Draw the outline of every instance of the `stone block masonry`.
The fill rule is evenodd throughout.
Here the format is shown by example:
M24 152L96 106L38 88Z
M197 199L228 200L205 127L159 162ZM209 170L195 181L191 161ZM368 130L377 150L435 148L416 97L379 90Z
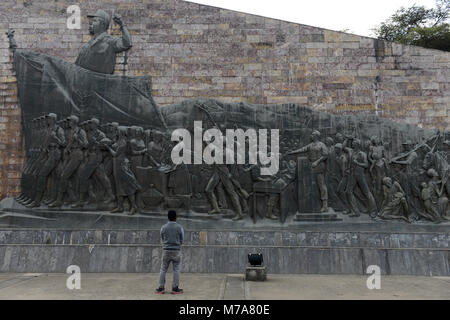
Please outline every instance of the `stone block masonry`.
M248 264L247 253L262 253L268 274L366 274L367 267L371 265L380 266L382 275L450 276L448 235L444 233L424 233L420 232L398 233L357 232L261 231L192 231L186 230L183 251L182 272L205 273L244 273ZM161 247L158 230L71 230L25 229L23 230L0 230L0 256L5 258L0 263L0 272L64 273L69 265L78 265L83 272L139 273L144 272L158 272L161 265Z
M153 78L153 93L155 101L162 106L175 103L194 97L213 98L228 102L271 103L296 103L329 112L344 113L366 112L418 125L446 130L450 130L450 53L385 42L374 39L266 18L177 0L92 1L42 0L3 0L0 5L0 197L18 195L20 186L20 172L25 160L21 132L21 116L18 104L17 86L5 32L10 28L16 29L16 39L20 49L39 51L74 62L82 44L90 39L86 15L100 8L122 14L133 36L133 46L124 65L124 53L117 60L116 73L139 76L150 74ZM67 30L67 6L77 4L81 7L82 30ZM110 33L119 34L118 26L112 25Z

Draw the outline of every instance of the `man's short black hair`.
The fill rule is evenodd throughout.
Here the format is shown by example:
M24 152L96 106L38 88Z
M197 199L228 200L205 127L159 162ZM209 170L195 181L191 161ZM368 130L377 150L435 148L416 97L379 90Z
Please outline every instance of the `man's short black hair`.
M169 210L168 213L168 217L169 221L176 221L176 211L174 210Z

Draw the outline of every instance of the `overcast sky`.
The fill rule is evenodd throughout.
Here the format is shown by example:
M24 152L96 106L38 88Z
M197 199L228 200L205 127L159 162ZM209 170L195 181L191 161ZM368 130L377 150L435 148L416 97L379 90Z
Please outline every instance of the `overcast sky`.
M348 29L348 32L365 36L375 36L371 30L381 22L390 17L395 11L403 6L408 7L414 4L421 5L431 8L435 6L435 0L196 0L191 2L199 3L273 18L339 31Z

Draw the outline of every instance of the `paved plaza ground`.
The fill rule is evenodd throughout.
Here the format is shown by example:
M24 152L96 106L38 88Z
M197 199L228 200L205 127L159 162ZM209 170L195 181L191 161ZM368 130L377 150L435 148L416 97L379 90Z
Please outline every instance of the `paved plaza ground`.
M68 290L66 284L69 274L24 274L2 273L0 277L0 299L30 299L71 300L86 299L90 300L115 299L185 300L266 300L278 299L282 300L323 299L437 299L450 300L450 277L381 276L381 290L369 290L366 285L367 276L347 275L269 275L267 282L254 282L244 281L243 275L233 274L182 274L181 286L186 292L181 295L173 295L169 294L161 295L153 294L157 284L158 274L81 274L81 290ZM172 274L168 274L168 284L170 288Z

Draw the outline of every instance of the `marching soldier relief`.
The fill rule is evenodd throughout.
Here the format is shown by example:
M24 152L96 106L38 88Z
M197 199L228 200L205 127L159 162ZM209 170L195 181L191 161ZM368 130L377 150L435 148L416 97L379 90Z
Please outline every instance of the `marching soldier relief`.
M110 15L99 9L91 18L89 30L94 38L83 45L75 64L40 53L19 50L12 29L7 34L13 51L22 111L27 160L21 176L21 194L15 199L29 213L45 210L56 210L70 214L74 212L103 212L115 215L150 215L170 209L177 209L196 218L226 220L235 225L248 221L255 223L290 223L296 214L311 214L318 219L334 214L337 221L345 217L357 221L363 217L374 223L391 220L407 223L440 223L450 220L450 199L449 134L429 129L424 129L369 115L333 115L294 104L258 105L243 103L226 103L214 100L195 99L159 108L151 96L151 77L131 77L114 75L116 54L131 49L131 37L122 16L114 15L113 20L120 28L121 37L109 35ZM171 139L174 130L185 129L195 139L195 121L224 134L226 130L249 132L279 130L279 150L267 140L262 145L263 136L257 135L256 164L249 162L250 154L241 155L230 149L225 138L215 136L208 141L201 137L199 150L214 150L210 155L215 159L221 156L223 161L209 164L198 158L199 154L184 149L180 157L191 157L191 162L173 163L171 154L178 141L187 146L198 142ZM271 164L260 159L279 159L279 167L272 175L262 174ZM252 146L247 135L241 144L248 152Z

